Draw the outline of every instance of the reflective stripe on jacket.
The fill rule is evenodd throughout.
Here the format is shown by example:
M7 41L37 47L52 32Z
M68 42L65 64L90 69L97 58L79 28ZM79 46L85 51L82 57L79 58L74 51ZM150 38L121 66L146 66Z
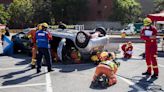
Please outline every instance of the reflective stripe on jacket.
M108 66L114 71L116 68L117 70L117 65L113 62L110 60L106 60L108 61L103 61L100 63Z

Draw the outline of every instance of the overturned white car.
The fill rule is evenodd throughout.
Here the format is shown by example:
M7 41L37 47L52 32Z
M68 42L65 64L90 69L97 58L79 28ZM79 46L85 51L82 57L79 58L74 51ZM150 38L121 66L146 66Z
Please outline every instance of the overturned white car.
M51 48L56 52L58 57L60 58L58 59L64 62L65 61L70 61L71 63L71 57L70 55L72 46L73 47L77 49L80 53L83 60L81 61L86 61L90 56L92 53L92 52L104 50L113 51L117 52L119 49L119 44L114 42L110 43L110 36L108 35L106 35L106 31L103 27L99 27L92 31L82 31L67 29L61 30L63 29L58 29L56 30L50 29L51 34L52 32L53 37L53 41L51 43Z

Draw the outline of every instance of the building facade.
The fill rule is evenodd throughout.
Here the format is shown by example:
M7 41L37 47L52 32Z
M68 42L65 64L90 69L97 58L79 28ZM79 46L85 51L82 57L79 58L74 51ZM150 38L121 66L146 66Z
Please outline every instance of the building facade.
M88 16L86 20L91 21L103 21L108 20L110 15L111 15L112 11L112 0L88 0L89 4L89 11Z

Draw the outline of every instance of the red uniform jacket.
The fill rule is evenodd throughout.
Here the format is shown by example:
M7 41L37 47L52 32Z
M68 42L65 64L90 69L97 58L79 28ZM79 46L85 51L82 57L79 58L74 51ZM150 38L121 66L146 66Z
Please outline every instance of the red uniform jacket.
M122 47L121 47L124 52L125 52L125 50L126 44L123 44Z
M35 38L34 37L36 32L36 28L32 28L34 29L30 29L30 31L26 34L31 35L32 43L36 43L34 41Z
M132 51L133 50L133 46L132 45L126 48L125 49L126 53L128 54L132 54L131 50ZM131 52L128 52L129 51Z
M156 31L156 28L153 26L147 26L149 27L144 27L141 31L141 35L140 33L141 39L142 39L146 41L146 45L158 44L156 42L157 29ZM147 35L146 33L147 30ZM151 32L152 32L152 33L151 34Z

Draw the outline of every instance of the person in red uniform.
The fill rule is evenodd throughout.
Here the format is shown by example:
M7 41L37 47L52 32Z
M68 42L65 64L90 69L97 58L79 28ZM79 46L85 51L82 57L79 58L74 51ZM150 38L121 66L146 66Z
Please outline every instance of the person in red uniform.
M28 33L28 38L32 39L31 40L32 46L32 54L31 65L31 69L34 69L36 64L36 56L37 48L36 44L34 40L35 39L34 36L37 30L41 30L42 29L41 24L38 24L36 28L31 29Z
M144 26L142 30L141 29L141 33L140 36L141 34L141 39L145 41L145 53L146 57L147 71L141 74L146 75L151 75L152 73L152 68L154 72L154 74L150 77L154 78L157 78L158 76L159 70L158 72L157 55L157 42L156 40L157 30L154 26L150 25L152 24L152 20L150 18L146 18L143 20Z
M124 57L124 58L128 58L128 59L132 57L132 55L133 51L132 53L133 49L132 42L130 41L122 45L122 47L121 47L123 51Z

